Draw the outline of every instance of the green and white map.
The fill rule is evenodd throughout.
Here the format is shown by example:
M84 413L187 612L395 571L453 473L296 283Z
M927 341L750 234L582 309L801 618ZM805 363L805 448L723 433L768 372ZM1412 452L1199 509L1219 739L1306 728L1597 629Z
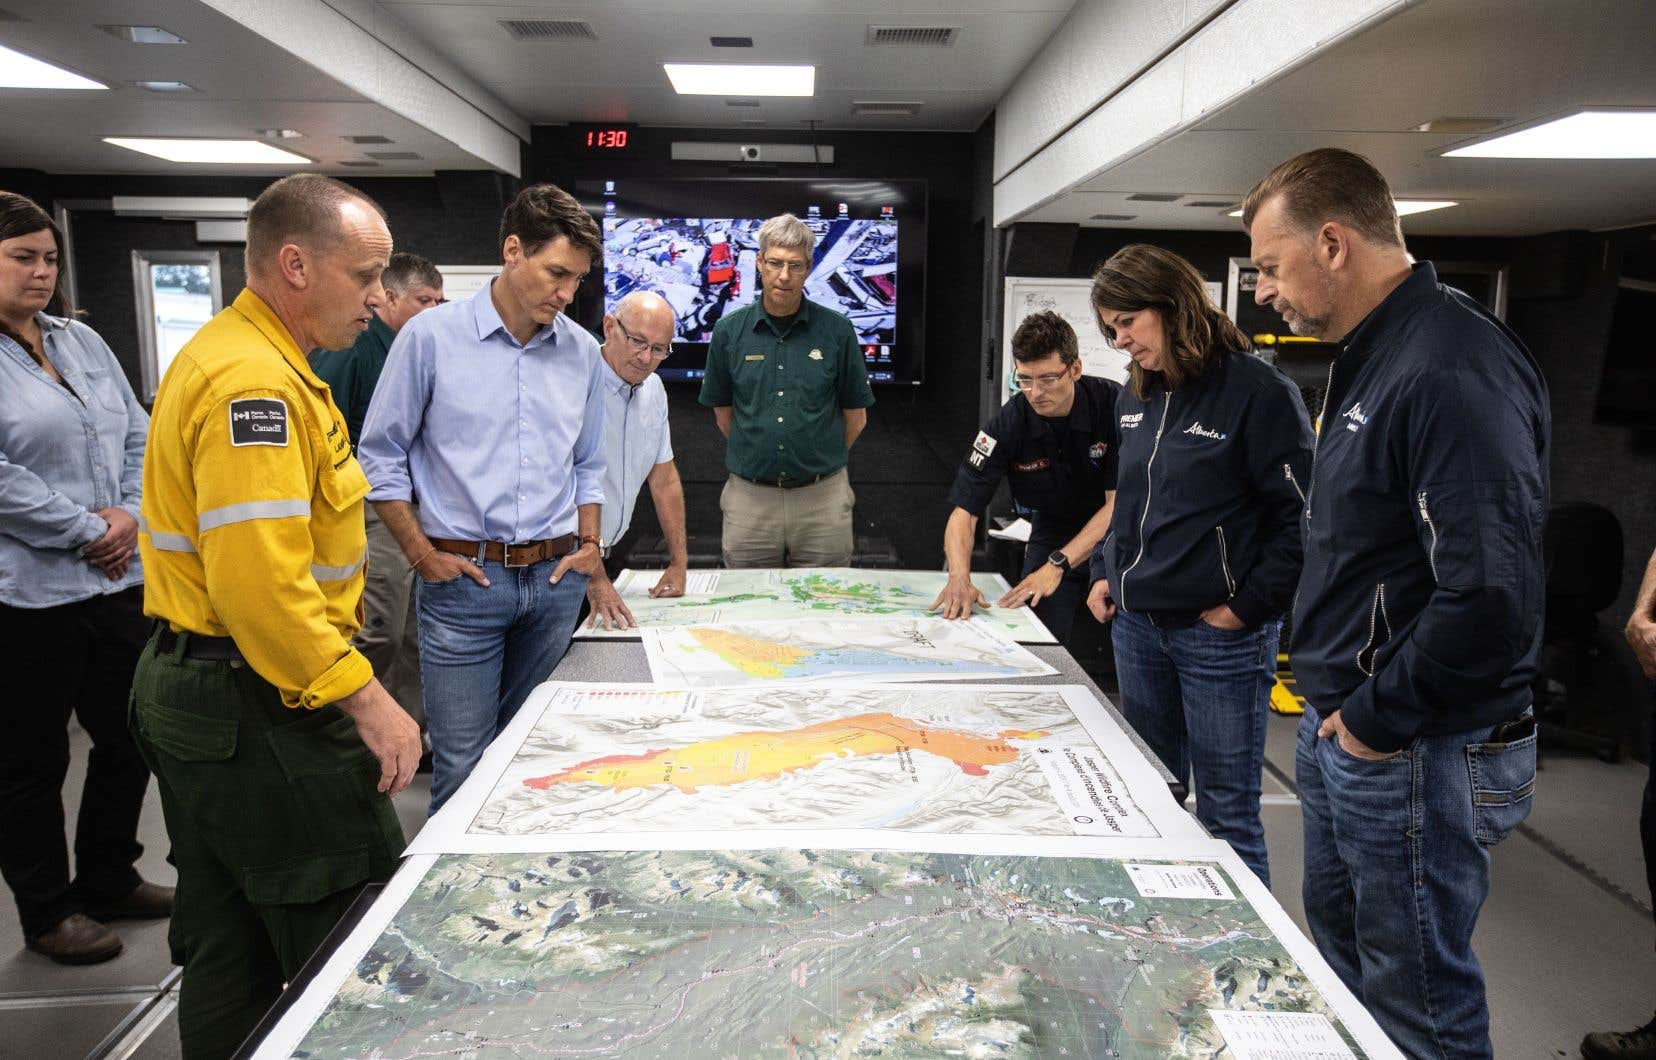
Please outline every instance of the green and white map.
M1310 1058L1395 1057L1366 1016L1345 997L1338 1012L1239 886L1237 861L888 852L791 848L747 851L652 851L450 856L409 863L399 906L383 900L388 920L363 924L265 1042L258 1055L313 1058L518 1057L842 1057Z
M801 568L793 569L691 570L684 596L652 599L649 594L662 572L625 569L614 583L639 627L627 630L578 627L577 637L637 637L640 629L737 622L767 622L814 618L923 618L948 578L944 572L838 568ZM990 626L1015 641L1026 643L1055 643L1055 639L1029 608L991 608L978 613L972 621ZM991 605L1008 590L1007 583L998 574L974 573L973 582Z

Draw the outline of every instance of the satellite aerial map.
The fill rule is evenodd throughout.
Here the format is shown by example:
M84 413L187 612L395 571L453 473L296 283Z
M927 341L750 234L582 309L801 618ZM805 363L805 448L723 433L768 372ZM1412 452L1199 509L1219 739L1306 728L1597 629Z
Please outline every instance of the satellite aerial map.
M1226 1035L1259 1028L1315 1045L1295 1057L1364 1057L1356 1039L1221 866L1199 861L818 850L796 849L748 851L655 851L453 856L436 859L287 1055L306 1058L467 1056L638 1057L1022 1057L1133 1058L1262 1056L1227 1046Z

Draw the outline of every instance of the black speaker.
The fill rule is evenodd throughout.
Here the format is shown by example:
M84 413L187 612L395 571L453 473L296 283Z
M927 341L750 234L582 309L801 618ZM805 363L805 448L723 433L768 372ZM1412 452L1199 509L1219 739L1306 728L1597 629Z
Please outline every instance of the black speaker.
M1080 229L1078 224L1050 223L1016 223L1007 232L1005 258L1003 273L1008 276L1057 277L1068 275Z

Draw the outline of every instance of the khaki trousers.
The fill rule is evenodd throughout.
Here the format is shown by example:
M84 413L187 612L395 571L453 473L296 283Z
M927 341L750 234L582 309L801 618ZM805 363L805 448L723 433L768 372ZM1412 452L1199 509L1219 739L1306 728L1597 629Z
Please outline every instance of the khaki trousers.
M363 591L364 624L352 643L369 661L382 685L424 729L426 724L422 701L423 694L418 653L418 625L414 610L413 587L416 576L394 538L371 504L365 504L368 562Z
M727 568L849 567L853 550L852 513L855 497L844 468L816 483L791 489L759 485L731 474L721 494L723 563Z

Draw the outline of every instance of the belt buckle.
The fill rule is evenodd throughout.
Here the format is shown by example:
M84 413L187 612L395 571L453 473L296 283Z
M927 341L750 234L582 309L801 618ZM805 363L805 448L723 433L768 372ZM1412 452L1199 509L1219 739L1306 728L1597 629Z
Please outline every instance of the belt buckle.
M503 546L503 564L507 569L526 568L534 563L535 559L529 559L522 562L513 562L513 550L515 546L505 542ZM522 546L526 552L537 548L538 542L533 545Z

